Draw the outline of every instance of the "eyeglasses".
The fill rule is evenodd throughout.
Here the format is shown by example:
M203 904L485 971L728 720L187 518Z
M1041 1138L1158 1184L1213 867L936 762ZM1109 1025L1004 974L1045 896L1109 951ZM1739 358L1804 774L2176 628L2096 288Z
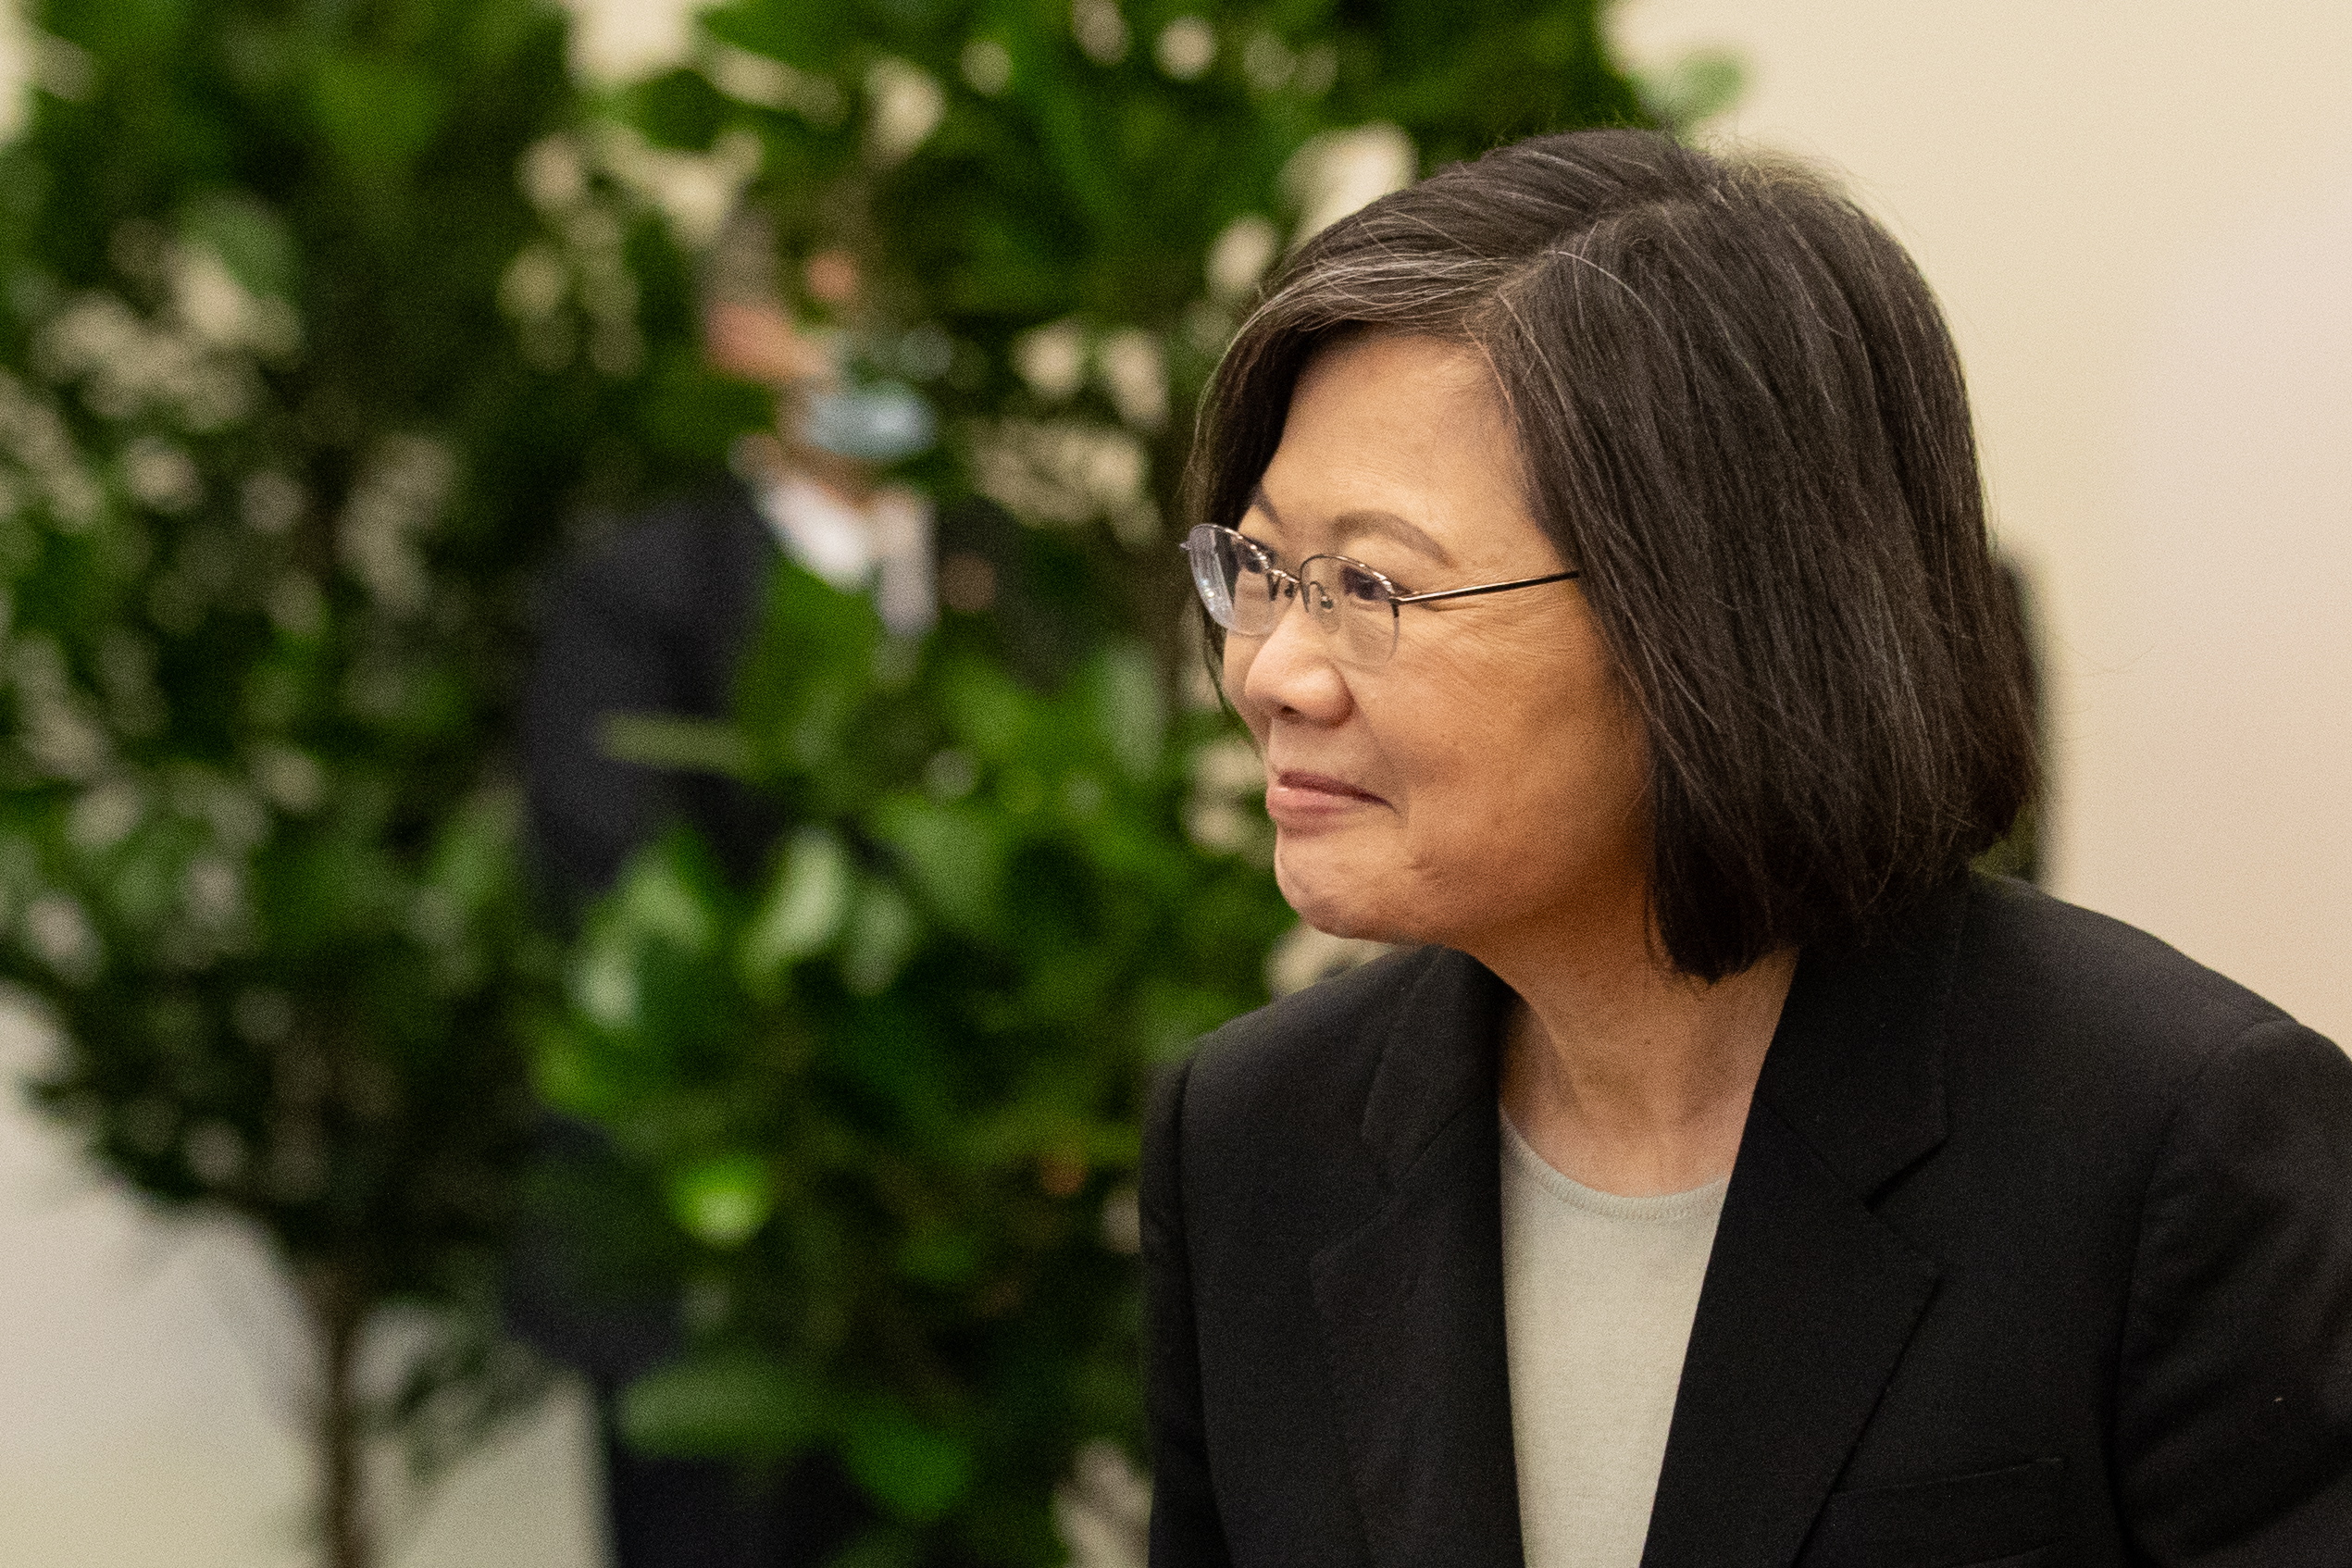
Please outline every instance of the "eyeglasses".
M1378 570L1344 556L1319 554L1301 562L1295 573L1282 569L1268 548L1232 529L1204 523L1191 529L1183 545L1199 595L1213 621L1227 631L1258 638L1272 633L1294 598L1301 599L1340 661L1363 667L1378 667L1393 654L1400 636L1400 606L1485 594L1575 579L1581 573L1572 570L1516 580L1419 593L1406 593Z

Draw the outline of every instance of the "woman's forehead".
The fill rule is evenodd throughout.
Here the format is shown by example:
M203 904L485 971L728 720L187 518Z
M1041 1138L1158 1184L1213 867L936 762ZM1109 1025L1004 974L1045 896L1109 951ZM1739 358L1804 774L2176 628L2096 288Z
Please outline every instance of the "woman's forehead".
M1516 534L1536 530L1518 481L1519 454L1484 363L1472 350L1439 339L1388 333L1356 336L1320 353L1299 380L1275 454L1249 500L1254 525L1270 528L1286 546L1343 552L1350 540L1378 540L1442 566L1522 552Z

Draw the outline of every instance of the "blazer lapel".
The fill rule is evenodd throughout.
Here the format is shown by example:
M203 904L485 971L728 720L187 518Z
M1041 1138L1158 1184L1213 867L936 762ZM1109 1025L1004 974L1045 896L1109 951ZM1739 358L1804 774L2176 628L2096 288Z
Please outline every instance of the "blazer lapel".
M1313 1260L1313 1285L1370 1557L1376 1568L1516 1568L1522 1558L1508 1392L1501 1277L1496 1043L1506 991L1483 967L1455 952L1436 952L1400 1009L1367 1101L1363 1132L1386 1177L1387 1201L1363 1226L1326 1247Z
M1642 1568L1783 1568L1794 1560L1935 1288L1937 1270L1873 1213L1872 1200L1943 1139L1942 1021L1967 893L1959 887L1926 906L1900 940L1855 956L1803 958L1757 1089L1697 1311L1653 1511Z

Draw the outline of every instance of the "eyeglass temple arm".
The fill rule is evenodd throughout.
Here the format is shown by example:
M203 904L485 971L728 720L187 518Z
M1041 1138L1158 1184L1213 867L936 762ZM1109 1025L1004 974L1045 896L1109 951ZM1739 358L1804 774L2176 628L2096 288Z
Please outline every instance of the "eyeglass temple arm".
M1568 570L1558 573L1524 579L1457 589L1392 596L1391 603L1399 604L1425 603L1478 595L1576 579L1581 576L1580 570Z

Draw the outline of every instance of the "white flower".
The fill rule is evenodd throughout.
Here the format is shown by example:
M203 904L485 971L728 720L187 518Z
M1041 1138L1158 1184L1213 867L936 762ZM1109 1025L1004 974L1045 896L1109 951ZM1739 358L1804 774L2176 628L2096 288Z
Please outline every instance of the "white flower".
M378 601L397 615L421 610L431 589L417 541L436 522L456 476L455 459L442 444L419 435L386 437L370 455L337 524L338 552L346 566Z
M65 895L54 894L35 900L26 910L23 918L24 941L36 957L71 983L83 983L95 975L103 957L99 938L79 902Z
M1096 356L1101 381L1121 418L1132 428L1156 432L1164 423L1170 408L1164 358L1157 335L1132 328L1114 333L1102 342Z
M1243 48L1243 74L1252 90L1263 95L1272 94L1289 83L1297 68L1297 56L1280 38L1270 32L1262 31L1253 35Z
M93 83L96 68L88 52L66 40L38 31L25 20L21 0L0 5L0 144L12 141L23 131L29 113L28 92L36 86L56 97L77 102L86 95Z
M1245 214L1227 224L1213 243L1207 257L1206 273L1212 293L1220 300L1233 301L1253 290L1273 260L1279 243L1279 233L1272 220L1257 214Z
M1083 382L1086 366L1086 343L1082 327L1074 317L1034 330L1019 337L1012 346L1014 368L1033 392L1047 403L1061 403L1073 395Z
M623 189L662 214L681 245L691 251L703 251L716 242L746 187L758 172L764 154L757 135L740 128L719 136L706 154L656 148L631 129L613 123L600 127L599 161Z
M937 81L927 72L903 60L884 56L868 69L865 85L869 106L868 143L875 156L885 163L897 161L915 150L935 130L945 112L945 96Z
M252 472L240 486L240 510L246 526L264 536L282 533L299 520L308 504L304 488L289 476L268 468Z
M696 18L711 0L563 0L564 7L571 13L570 60L575 74L600 85L619 85L650 78L686 61L691 52Z
M122 452L120 463L125 486L134 500L151 510L169 515L184 514L201 502L205 490L195 463L179 447L149 435L134 438Z
M1407 133L1393 124L1376 122L1350 129L1321 133L1302 145L1285 167L1281 180L1301 212L1294 240L1300 242L1372 202L1413 181L1418 156Z
M552 213L572 205L584 196L588 188L588 171L579 139L568 133L555 132L533 143L518 159L516 174L518 186L537 208Z
M249 292L211 249L201 245L174 245L166 261L175 315L199 341L215 349L280 358L290 355L301 345L300 319L287 302Z
M1154 56L1163 72L1176 81L1193 81L1207 70L1214 59L1217 44L1214 30L1207 20L1196 16L1185 16L1169 22L1161 31L1154 45Z
M145 801L138 786L128 779L114 778L81 793L68 815L67 836L76 847L92 853L103 853L118 844L139 827L145 815Z
M977 39L969 43L961 54L960 68L965 82L975 91L985 96L996 96L1010 84L1013 64L1010 53L1002 44L990 39Z
M317 808L325 794L325 774L315 759L300 749L283 743L269 743L255 749L249 769L256 789L282 811L301 815Z
M713 41L704 44L701 63L703 73L723 94L742 103L795 113L814 125L828 129L839 124L847 106L843 91L826 78L800 71L775 58Z
M1129 40L1128 28L1114 0L1075 0L1072 8L1072 31L1082 52L1097 65L1108 66L1117 64L1126 54Z
M1069 1553L1070 1568L1142 1568L1146 1561L1151 1484L1116 1444L1099 1439L1087 1445L1075 1458L1073 1475L1055 1488L1052 1511L1057 1532Z
M74 298L43 325L35 342L34 360L44 375L56 383L79 383L90 409L107 419L129 419L158 404L193 431L214 430L244 417L259 395L258 382L250 365L239 355L222 352L194 331L148 322L117 296L93 291Z
M1097 519L1108 520L1123 542L1139 545L1151 541L1158 527L1157 512L1143 487L1149 466L1140 443L1126 430L1073 420L1039 421L1007 420L977 431L973 446L975 478L980 490L1025 521L1040 526L1075 526Z

